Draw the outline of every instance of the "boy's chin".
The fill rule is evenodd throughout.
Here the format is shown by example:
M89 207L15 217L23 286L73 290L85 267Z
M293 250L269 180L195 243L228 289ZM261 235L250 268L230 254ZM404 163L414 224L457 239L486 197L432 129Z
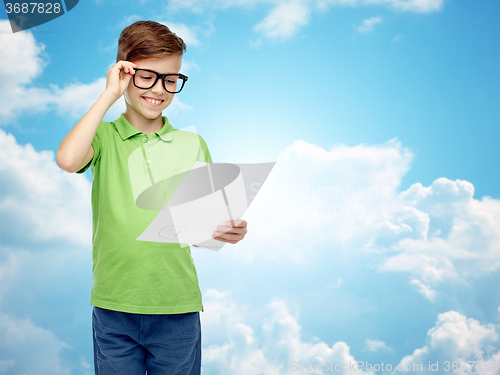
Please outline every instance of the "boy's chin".
M142 116L147 118L150 119L154 119L161 115L163 111L167 108L168 108L168 104L167 106L162 105L162 106L154 108L141 108L142 110L143 111L139 112Z
M157 119L157 118L162 116L162 111L160 111L155 114L146 114L140 113L139 115L149 120L153 120Z
M129 112L133 112L135 116L138 116L144 118L148 120L154 120L161 116L164 109L163 107L155 110L141 110L139 111L132 108L129 109Z

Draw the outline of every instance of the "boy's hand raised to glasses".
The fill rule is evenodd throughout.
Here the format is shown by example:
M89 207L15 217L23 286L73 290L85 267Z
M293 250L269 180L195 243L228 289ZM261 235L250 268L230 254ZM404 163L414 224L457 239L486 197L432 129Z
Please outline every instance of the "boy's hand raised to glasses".
M138 66L132 62L126 61L120 61L111 67L106 74L106 87L105 92L108 92L116 101L124 94L129 85L130 81L135 73L134 69Z
M213 232L212 238L217 240L223 242L234 244L242 240L247 232L247 222L244 220L233 220L225 223L225 225L219 225L216 231Z

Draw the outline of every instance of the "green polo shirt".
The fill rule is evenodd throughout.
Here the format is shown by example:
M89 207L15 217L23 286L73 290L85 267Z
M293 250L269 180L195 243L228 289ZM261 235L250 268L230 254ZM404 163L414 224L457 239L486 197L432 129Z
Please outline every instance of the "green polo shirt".
M154 185L163 189L162 197L167 201L175 189L162 185L162 180L179 173L190 170L195 161L212 162L210 154L204 140L195 133L173 129L166 117L162 117L164 125L160 131L147 136L128 122L123 115L114 122L101 122L92 141L94 156L90 163L76 173L83 173L91 166L93 178L91 202L93 215L93 283L90 304L101 308L132 313L151 314L175 314L203 310L202 299L195 267L189 247L182 247L178 244L137 241L136 239L161 211L159 206L148 209L140 208L137 199L141 192Z

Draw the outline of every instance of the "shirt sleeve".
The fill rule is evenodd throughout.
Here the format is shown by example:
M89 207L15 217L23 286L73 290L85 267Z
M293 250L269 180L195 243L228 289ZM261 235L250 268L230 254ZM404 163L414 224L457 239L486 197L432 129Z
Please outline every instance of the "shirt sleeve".
M199 137L200 145L200 149L198 154L197 161L209 163L213 162L209 151L205 141L204 140L201 136L197 136Z
M94 153L93 157L85 167L84 167L75 173L80 174L81 174L85 172L90 166L95 166L96 162L100 159L102 146L103 126L103 122L101 122L97 130L91 143Z

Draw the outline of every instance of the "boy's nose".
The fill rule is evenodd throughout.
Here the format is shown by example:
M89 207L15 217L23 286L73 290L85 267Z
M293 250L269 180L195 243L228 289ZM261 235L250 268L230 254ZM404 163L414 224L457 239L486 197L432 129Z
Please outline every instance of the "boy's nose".
M163 87L163 83L161 79L158 79L158 80L155 85L151 88L151 91L157 93L163 93L165 91Z

